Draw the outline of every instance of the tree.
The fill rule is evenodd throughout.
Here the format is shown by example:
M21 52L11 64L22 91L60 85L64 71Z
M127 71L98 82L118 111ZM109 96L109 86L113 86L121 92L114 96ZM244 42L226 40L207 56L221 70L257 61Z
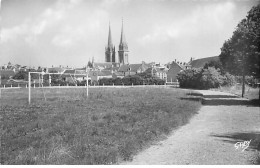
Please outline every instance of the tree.
M220 59L225 69L232 74L237 75L243 75L242 95L243 98L245 88L244 84L245 79L245 75L249 75L258 78L260 77L260 50L259 46L260 42L260 6L259 4L253 7L248 13L247 17L241 21L238 25L231 38L224 43L221 49ZM260 98L260 89L259 91L259 100Z
M203 69L208 69L210 67L214 67L212 68L219 69L221 73L221 74L225 74L225 72L223 68L222 64L218 59L217 61L213 60L209 62L204 65Z
M220 75L219 69L215 69L214 67L209 67L208 69L204 69L202 70L202 74L200 80L200 86L204 89L214 88L218 88L220 86L224 83L224 77Z
M20 71L14 75L13 79L21 79L19 80L23 79L24 80L28 80L28 72L22 71Z
M224 43L221 49L220 60L225 70L235 75L251 75L259 78L260 74L259 63L260 65L260 50L259 46L260 42L260 4L251 9L248 13L247 17L241 21L238 25L231 38Z

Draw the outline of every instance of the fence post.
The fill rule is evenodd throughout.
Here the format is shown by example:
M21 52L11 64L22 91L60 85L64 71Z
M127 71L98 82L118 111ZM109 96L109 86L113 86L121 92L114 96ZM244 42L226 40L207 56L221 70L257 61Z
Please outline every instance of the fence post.
M133 84L132 82L132 86L133 88Z
M35 89L35 85L34 83L34 87Z
M114 88L114 84L113 82L113 86Z
M5 89L5 84L4 87Z
M18 83L18 87L19 89L19 85Z
M26 87L27 89L27 85L26 83Z
M11 87L12 89L12 85L11 83Z

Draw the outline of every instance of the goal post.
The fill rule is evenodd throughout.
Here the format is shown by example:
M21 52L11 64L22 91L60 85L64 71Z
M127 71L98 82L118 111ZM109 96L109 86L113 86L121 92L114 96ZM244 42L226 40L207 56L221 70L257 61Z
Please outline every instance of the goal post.
M0 100L1 98L1 88L2 90L1 81L1 73L0 76Z
M39 74L39 82L38 80L39 84L39 88L40 87L40 83L43 82L43 75L47 74L51 75L49 74L57 74L61 75L61 73L52 73L38 72L29 72L28 75L28 102L30 105L31 101L31 74ZM40 75L42 75L42 79L40 79ZM43 88L43 83L41 85Z
M51 80L51 75L70 75L72 74L64 73L53 73L37 72L29 72L28 75L28 102L30 105L31 101L31 84L32 86L31 79L31 74L37 74L42 75L42 78L43 78L43 75L49 75L49 81L48 79L49 85L49 87L51 87L50 82L51 82L50 78ZM74 74L74 76L79 76L86 75L86 79L87 81L86 86L87 84L86 88L87 96L88 98L89 92L89 82L88 84L89 78L88 80L89 75L88 72L89 74L89 69L86 68L85 73L86 74L82 73L84 74ZM43 81L43 79L42 79L39 82L41 81L42 83ZM42 84L41 86L43 87L43 83ZM48 88L47 86L46 88ZM40 84L39 85L40 87Z

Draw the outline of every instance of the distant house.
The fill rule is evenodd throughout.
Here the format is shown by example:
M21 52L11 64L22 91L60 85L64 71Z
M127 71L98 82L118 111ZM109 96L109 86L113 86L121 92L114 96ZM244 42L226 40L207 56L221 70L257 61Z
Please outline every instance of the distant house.
M104 71L106 70L102 71L97 71L99 70L95 71L90 71L89 74L90 79L91 77L91 82L98 81L99 79L106 78L112 78L113 77L113 73L112 75L111 71Z
M167 78L167 76L168 68L164 67L150 67L152 68L148 68L145 72L149 73L150 74L155 77L159 78L163 80L166 80Z
M143 62L142 64L126 64L119 67L118 72L120 72L124 74L124 76L131 75L135 75L135 74L144 72L150 67Z
M210 62L213 61L219 61L219 56L214 56L212 57L208 57L199 59L193 60L190 62L191 68L199 68L204 67L205 64Z
M123 78L124 77L124 73L120 72L113 72L112 77L115 78Z
M87 80L86 72L85 68L84 70L65 70L63 74L62 75L63 80L70 83L76 83L76 81L80 81ZM88 80L92 79L89 76Z
M54 72L57 73L63 73L70 68L55 67L51 67L53 68L47 68L47 72L50 73Z
M28 67L27 66L23 66L21 67L20 67L19 71L27 71L28 69Z
M96 70L104 70L108 68L119 67L119 64L117 63L108 62L100 63L95 63L93 62L92 64L93 68L91 69Z
M181 71L185 69L185 66L181 66L177 63L176 62L172 62L169 66L169 69L167 73L167 82L177 82L177 74Z
M109 67L102 70L107 71L111 71L113 73L114 72L118 72L119 67Z

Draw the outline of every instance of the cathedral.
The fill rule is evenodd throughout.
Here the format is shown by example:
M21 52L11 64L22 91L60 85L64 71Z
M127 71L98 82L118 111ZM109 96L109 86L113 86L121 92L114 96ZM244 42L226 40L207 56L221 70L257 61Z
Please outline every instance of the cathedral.
M115 46L113 46L112 39L110 24L109 25L108 42L107 46L105 48L105 62L110 63L115 63L120 65L129 64L128 59L128 44L127 44L124 32L123 25L123 20L122 22L121 35L120 40L118 53L118 57L116 57L116 55Z

